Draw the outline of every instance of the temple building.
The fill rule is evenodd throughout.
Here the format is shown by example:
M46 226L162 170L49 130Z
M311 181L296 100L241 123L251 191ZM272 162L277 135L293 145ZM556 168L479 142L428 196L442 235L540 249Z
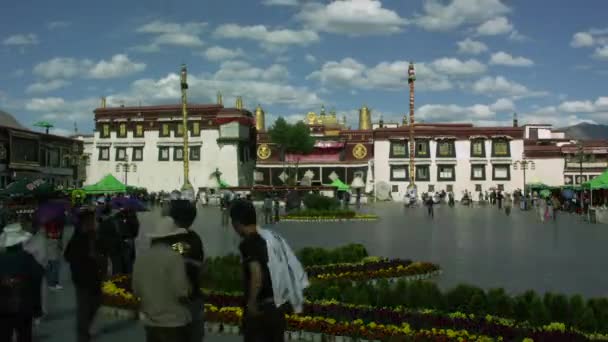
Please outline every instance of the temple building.
M374 158L373 135L371 128L371 113L365 105L360 111L359 129L355 130L346 127L346 117L339 118L335 112L326 113L324 106L319 113L309 112L301 119L310 129L311 135L316 139L313 151L306 155L286 153L282 153L281 148L272 143L264 127L258 127L257 148L257 163L254 175L255 184L260 186L283 187L292 183L316 186L327 185L337 180L347 184L362 188L371 186L371 162Z
M0 111L0 189L20 178L41 179L55 186L64 188L81 186L85 178L85 168L86 160L83 153L83 145L81 141L71 138L33 131L22 126L11 114Z
M238 97L234 108L225 108L220 95L217 104L188 104L188 126L183 128L182 109L180 104L153 106L123 107L106 107L104 98L100 108L94 109L95 129L93 136L84 139L86 152L91 155L87 183L95 183L107 174L113 174L118 179L127 184L146 188L150 191L169 191L181 188L184 181L183 164L184 155L183 134L189 134L189 156L190 182L196 190L224 186L250 186L253 182L253 169L255 165L255 121L252 113L243 108L242 98Z

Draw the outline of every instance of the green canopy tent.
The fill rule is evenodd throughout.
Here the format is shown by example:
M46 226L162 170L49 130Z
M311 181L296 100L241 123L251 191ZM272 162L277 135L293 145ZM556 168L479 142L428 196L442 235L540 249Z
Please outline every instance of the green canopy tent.
M585 189L589 189L590 191L590 204L592 207L593 203L593 190L604 189L608 189L608 169L605 171L600 175L589 181L582 184L582 188ZM591 214L589 210L588 216L589 214L589 220L590 218Z
M88 194L95 194L118 193L126 193L126 186L115 178L113 175L109 174L102 179L97 183L90 185L84 187L83 190Z
M346 191L350 190L350 187L346 184L341 181L342 180L337 179L333 181L330 186L335 187L336 187L338 191Z
M4 189L0 193L0 197L39 197L48 196L54 193L54 187L49 183L41 179L37 179L31 180L26 178L22 178L11 183Z

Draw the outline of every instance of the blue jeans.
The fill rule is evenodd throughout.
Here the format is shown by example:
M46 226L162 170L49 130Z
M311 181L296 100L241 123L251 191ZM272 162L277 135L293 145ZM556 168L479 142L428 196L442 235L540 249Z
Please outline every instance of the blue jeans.
M47 276L48 286L51 287L59 285L60 269L61 262L58 258L57 260L49 260L48 263L47 272Z

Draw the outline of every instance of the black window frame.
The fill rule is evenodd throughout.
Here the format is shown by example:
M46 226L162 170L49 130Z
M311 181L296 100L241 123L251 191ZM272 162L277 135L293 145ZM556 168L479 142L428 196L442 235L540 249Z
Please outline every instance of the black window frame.
M105 139L109 139L111 136L111 125L108 123L102 123L101 125L100 138ZM107 136L105 133L105 129L107 126Z
M195 137L199 137L201 134L201 122L199 121L193 121L189 123L190 136ZM195 123L199 124L198 125L198 131L195 131L194 128Z
M415 177L415 181L430 181L431 177L430 172L430 165L416 165L415 168L415 173L416 171ZM427 176L426 178L419 177L419 169L425 169L428 171L426 172Z
M103 161L109 161L110 159L110 147L104 146L102 147L98 147L98 160ZM104 159L102 151L104 150L107 151L107 157L105 157ZM49 156L49 165L51 165L51 159Z
M486 156L485 139L484 139L478 138L480 139L474 139L470 141L470 151L471 157L476 158L485 158ZM474 144L476 143L481 143L482 148L482 152L480 155L476 155L474 152Z
M171 135L171 128L169 123L167 122L161 122L159 128L159 137L170 137ZM165 134L163 133L164 129L164 127L167 127L167 134Z
M173 146L173 160L176 161L183 161L184 155L184 151L183 147L179 146L175 146L174 148ZM177 151L178 151L181 150L182 152L182 157L180 158L177 157Z
M492 167L492 180L495 181L510 181L511 179L511 165L509 164L493 164ZM507 177L505 178L497 178L496 175L496 171L497 167L503 168L501 167L506 167L507 171Z
M433 184L428 184L427 190L428 188L427 192L431 193L435 192L435 185Z
M454 164L438 164L437 167L437 181L441 182L450 181L456 181L456 169ZM449 178L442 178L441 175L441 168L451 168L452 170L452 176Z
M145 131L144 124L142 123L136 123L134 126L133 133L133 137L137 138L141 138L145 137ZM138 126L139 127L141 127L141 135L137 133Z
M395 185L392 185L391 190L391 192L399 192L399 186L397 184L393 184Z
M501 138L503 139L493 139L492 142L492 157L501 158L507 158L511 157L510 143L511 142L507 139ZM502 142L506 143L507 149L507 154L505 155L496 155L496 144L500 142Z
M409 178L409 166L407 165L390 165L390 181L407 181ZM405 171L405 177L403 178L395 178L393 175L393 170L395 170L396 169L404 169Z
M430 144L430 140L428 139L416 139L415 142L415 157L418 158L431 158ZM425 144L427 153L427 155L422 155L419 153L418 144Z
M440 140L436 141L436 158L456 158L456 156L455 141L450 139L451 140ZM451 153L448 155L441 155L440 152L440 144L444 144L445 142L451 146Z
M471 178L469 179L473 180L478 181L476 180L485 181L487 177L486 172L486 170L487 168L485 164L472 164L471 167ZM483 176L480 178L476 178L474 174L474 170L477 168L482 168L483 170Z
M446 185L446 191L449 192L453 192L454 190L454 186L453 184L450 184Z
M170 147L164 146L160 146L158 152L158 160L161 161L170 161ZM167 157L165 158L162 157L162 152L166 150L167 152Z
M182 126L182 131L180 135L179 131L179 127L184 125L180 122L174 124L174 137L183 137L183 135L185 132L184 128Z
M119 138L123 139L128 137L128 124L125 122L119 122L117 126L117 130L116 132L117 138ZM124 134L125 135L121 134L121 126L123 126L124 125Z
M128 161L127 158L127 148L125 147L116 147L115 150L115 161ZM124 153L124 158L119 158L119 151L123 151Z
M200 161L201 159L201 147L199 146L192 146L194 147L189 147L189 160L194 161ZM195 150L198 151L198 156L195 158L194 154L193 154Z
M476 184L474 185L475 187L475 192L479 192L483 191L483 187L482 184Z
M143 161L143 147L133 147L132 150L132 161ZM136 158L136 151L140 151L141 153L141 158Z
M407 139L406 141L396 140L392 140L394 141L390 141L390 145L389 158L409 158L409 145ZM394 153L393 146L398 144L403 145L405 145L405 154L403 155L395 155Z

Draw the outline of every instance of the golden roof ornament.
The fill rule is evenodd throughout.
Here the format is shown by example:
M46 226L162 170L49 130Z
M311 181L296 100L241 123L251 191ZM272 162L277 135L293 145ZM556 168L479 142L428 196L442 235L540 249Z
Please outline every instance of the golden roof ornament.
M268 144L260 144L258 147L257 152L257 156L262 160L268 159L271 155L271 150Z
M308 112L307 116L306 114L306 118L307 120L309 125L314 125L316 123L317 117L316 113L311 111L312 112Z
M368 152L367 151L367 147L366 149L365 145L358 143L353 147L352 154L354 158L358 159L362 159L366 157Z

